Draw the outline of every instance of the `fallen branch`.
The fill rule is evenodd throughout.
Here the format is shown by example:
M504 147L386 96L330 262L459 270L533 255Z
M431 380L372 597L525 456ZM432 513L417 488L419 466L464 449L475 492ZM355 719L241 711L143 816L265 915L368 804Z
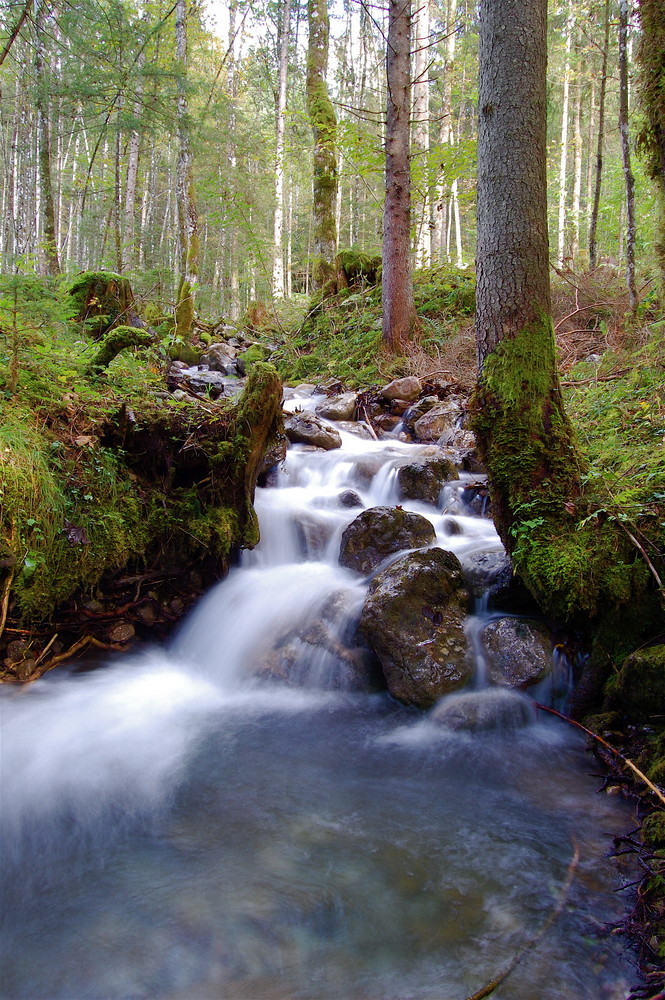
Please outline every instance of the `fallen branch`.
M512 973L527 953L536 947L545 936L563 911L579 862L579 846L573 841L574 852L567 869L566 877L562 885L558 902L537 934L528 939L504 970L482 988L469 996L465 1000L482 1000L492 994Z
M3 587L1 608L0 609L0 637L4 631L6 623L8 611L11 587L14 575L13 571L8 574Z
M650 790L660 801L665 807L665 795L661 789L657 786L628 758L601 737L580 723L566 716L554 709L535 702L537 709L551 714L579 729L599 743L619 758Z
M90 635L86 635L76 642L66 651L53 657L44 663L29 676L28 683L32 683L40 678L47 672L56 666L71 659L79 653L91 646L104 650L109 650L120 651L126 649L126 646L119 644L110 644L104 643Z

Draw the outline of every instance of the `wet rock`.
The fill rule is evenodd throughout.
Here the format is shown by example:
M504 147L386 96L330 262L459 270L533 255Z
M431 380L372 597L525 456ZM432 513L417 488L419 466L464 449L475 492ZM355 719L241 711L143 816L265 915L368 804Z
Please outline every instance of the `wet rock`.
M452 553L436 548L404 555L373 579L361 614L360 631L378 658L391 694L402 702L427 709L444 695L456 690L472 680L473 670L463 626L469 598L459 562Z
M397 416L386 413L377 413L372 416L372 422L379 431L386 432L392 432L401 422L401 418Z
M438 403L413 423L413 431L417 438L424 441L438 441L444 432L453 428L461 417L463 412L462 408L458 402L452 400L444 403Z
M388 401L397 399L409 402L417 400L422 390L422 385L419 379L413 376L407 376L402 378L393 380L379 391L379 395Z
M219 372L225 375L232 375L237 373L237 366L235 362L237 351L228 342L212 343L207 349L206 353L202 355L200 360L202 365L207 365L210 370Z
M343 491L338 495L337 500L338 505L343 508L350 508L361 507L363 506L363 502L359 495L354 490L348 489Z
M107 635L110 642L115 643L124 643L130 641L135 635L135 627L129 622L123 621L119 621L109 628Z
M353 392L348 392L329 397L320 403L315 408L315 413L323 418L335 421L352 421L355 415L357 403L357 395Z
M511 729L522 728L535 720L535 711L531 702L523 694L503 688L490 688L480 691L454 694L441 700L432 711L430 717L436 724L455 730L483 731L498 729Z
M265 486L268 475L279 465L285 460L288 448L288 442L286 437L280 434L277 441L266 453L260 467L258 475L259 485Z
M491 622L483 629L481 636L482 641L489 655L489 678L493 684L515 688L521 688L542 680L552 670L552 638L548 629L540 623L505 617Z
M149 600L142 603L136 610L137 618L143 623L148 625L154 624L157 620L159 613L157 602L153 600Z
M320 519L302 514L298 520L296 528L303 557L309 559L318 559L322 557L331 538L333 527Z
M375 507L364 511L347 526L342 536L339 562L344 566L363 574L368 574L380 564L387 556L406 549L420 548L435 542L435 532L430 522L423 516L397 508L385 507Z
M223 394L225 390L225 376L216 371L204 370L197 367L191 367L178 370L178 378L180 383L185 389L189 389L199 394L209 394L212 398L216 398Z
M438 397L434 395L424 397L408 408L403 415L403 421L408 430L413 431L415 422L440 403Z
M432 455L423 455L415 461L401 467L398 471L398 482L400 493L403 498L418 500L434 505L438 502L439 496L444 483L458 478L458 471L452 462L439 452Z
M468 485L462 492L461 498L464 505L470 512L479 516L489 516L491 509L490 499L487 485L484 481Z
M294 443L302 443L329 450L341 447L341 437L335 429L325 424L321 418L309 411L304 411L293 414L285 419L284 425L286 434L289 440Z
M474 433L466 428L452 427L444 431L437 442L440 447L449 450L454 456L455 462L459 468L469 472L478 473L483 471L482 463L478 454L476 439Z
M366 440L371 440L375 438L367 424L363 421L337 421L336 425L336 429L353 434Z
M509 586L512 579L512 567L509 556L502 550L497 552L479 551L466 554L460 558L465 578L473 596L479 598L486 594L491 597L495 593Z

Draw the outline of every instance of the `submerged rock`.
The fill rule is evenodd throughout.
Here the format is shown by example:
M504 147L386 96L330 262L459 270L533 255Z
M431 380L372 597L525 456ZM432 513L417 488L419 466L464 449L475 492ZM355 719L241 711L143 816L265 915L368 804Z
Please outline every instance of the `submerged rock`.
M304 411L290 415L285 419L284 426L286 435L291 442L311 445L328 450L339 448L341 444L341 438L338 432L327 424L315 414L309 411Z
M368 574L380 564L387 556L406 549L420 548L432 544L436 537L434 529L430 522L422 515L390 507L374 507L364 511L347 526L342 536L339 562L344 566L363 574Z
M552 639L549 631L543 624L511 617L506 617L490 622L483 630L481 638L489 656L489 677L492 683L506 687L521 688L542 680L552 670Z
M531 702L522 694L502 688L488 688L480 691L454 694L441 700L432 711L430 717L436 724L455 730L486 731L484 730L522 728L535 720L535 711Z
M459 562L453 554L438 548L404 555L379 574L372 582L361 615L360 630L379 659L390 693L402 702L428 709L441 697L467 684L472 678L473 668L463 627L469 599Z

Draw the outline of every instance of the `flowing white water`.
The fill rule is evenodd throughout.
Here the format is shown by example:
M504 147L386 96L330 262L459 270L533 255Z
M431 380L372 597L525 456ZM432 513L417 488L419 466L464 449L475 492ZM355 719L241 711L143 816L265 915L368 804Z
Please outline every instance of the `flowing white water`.
M277 485L256 494L263 538L255 551L203 600L166 650L131 657L93 673L47 678L29 689L2 691L1 838L4 898L0 995L3 1000L213 999L306 998L461 1000L493 976L548 917L577 841L583 857L569 906L554 929L496 996L518 1000L623 1000L630 967L602 927L620 914L616 869L602 859L608 834L626 823L621 804L595 795L580 741L555 724L459 733L391 702L384 694L360 691L353 634L368 582L336 564L341 532L363 507L398 502L431 518L439 544L461 555L501 549L493 525L464 511L460 488L446 488L438 508L398 499L396 468L415 452L414 446L366 440L343 432L343 450L327 453L291 448Z

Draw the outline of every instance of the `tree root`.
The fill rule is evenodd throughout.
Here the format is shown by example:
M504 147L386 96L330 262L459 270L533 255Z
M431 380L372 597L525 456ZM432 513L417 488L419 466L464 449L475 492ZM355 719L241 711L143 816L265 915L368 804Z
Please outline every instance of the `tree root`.
M528 952L534 949L546 935L563 911L579 862L579 846L573 841L574 852L568 866L566 876L562 885L558 902L537 934L528 939L506 967L495 977L482 988L466 998L466 1000L482 1000L492 994L512 973Z

